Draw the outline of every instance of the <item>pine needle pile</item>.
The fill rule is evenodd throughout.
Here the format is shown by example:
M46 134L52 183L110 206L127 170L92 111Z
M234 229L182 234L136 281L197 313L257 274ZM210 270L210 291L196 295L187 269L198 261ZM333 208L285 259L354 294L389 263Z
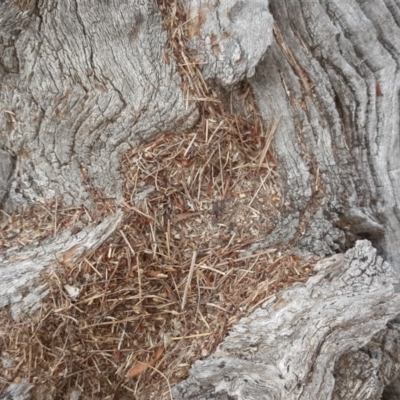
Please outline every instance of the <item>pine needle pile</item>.
M36 399L62 399L75 388L81 391L81 399L172 399L171 387L186 377L193 362L212 353L236 321L250 313L273 295L296 282L306 281L313 267L307 262L276 248L251 249L251 245L259 242L275 228L284 205L271 144L279 119L265 125L258 113L248 87L244 86L236 92L246 106L240 115L231 111L229 104L222 103L203 80L199 69L200 61L185 48L186 15L176 2L165 2L159 6L163 14L171 48L165 62L176 61L182 80L182 88L189 102L197 102L201 118L193 129L181 136L171 132L125 154L123 158L124 200L118 204L98 198L95 209L67 208L57 202L30 210L29 222L24 214L6 216L0 239L2 249L32 243L62 229L76 229L118 208L126 213L122 225L101 247L86 255L76 265L63 265L46 275L51 291L38 315L27 321L11 322L6 309L1 315L0 341L4 359L12 360L14 368L0 369L0 389L9 383L24 379L37 385ZM79 294L73 297L66 287L77 289Z

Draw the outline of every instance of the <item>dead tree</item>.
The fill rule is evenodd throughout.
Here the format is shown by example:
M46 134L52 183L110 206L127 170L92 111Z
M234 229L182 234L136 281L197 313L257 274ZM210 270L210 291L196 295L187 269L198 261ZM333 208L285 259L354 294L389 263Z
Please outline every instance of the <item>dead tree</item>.
M305 284L298 284L266 303L249 317L242 320L215 353L206 360L195 363L189 379L174 389L178 399L226 399L230 398L245 399L380 399L385 384L390 383L398 369L399 351L397 341L399 325L393 323L382 329L392 319L397 315L400 302L400 296L396 294L390 277L396 275L389 264L382 260L368 241L358 241L355 247L344 254L335 255L320 262L316 267L317 274Z
M399 299L393 292L391 266L398 274L400 257L400 174L399 117L400 3L396 0L366 1L313 0L227 1L186 0L191 48L204 60L203 74L223 99L233 98L233 107L240 111L236 84L246 80L251 86L265 123L278 123L274 143L286 201L279 225L259 246L289 246L299 254L331 254L347 251L344 260L329 268L329 263L305 286L294 288L241 323L213 358L196 365L186 387L181 385L175 393L185 399L225 392L218 398L348 398L378 398L384 386L398 376L398 362L395 355L398 325L387 321L396 317ZM121 195L119 168L122 152L165 131L184 131L199 117L195 108L186 106L174 62L165 63L163 56L168 35L162 30L162 19L154 1L36 1L0 0L0 156L0 200L7 211L60 195L67 204L91 203L81 176L88 176L91 185L117 201ZM33 310L47 290L40 286L39 272L57 261L31 248L2 256L2 274L9 285L0 291L0 304L12 306L16 316L21 305ZM81 236L56 238L47 243L48 251L75 257L68 249L72 241L80 240L82 245L72 246L77 256L86 239L95 247L118 225L118 217L96 227L89 226ZM342 316L322 308L332 300L346 311ZM29 252L36 252L40 261L34 271L26 262ZM366 242L355 242L359 239L369 239L387 263L382 260ZM297 305L306 307L307 313L289 313ZM353 382L359 382L361 390L350 392ZM284 354L289 345L300 353ZM313 309L299 297L308 295ZM215 372L211 386L207 368ZM301 320L301 315L313 319L313 324ZM277 352L268 347L273 337ZM316 336L311 330L315 325L321 328ZM315 339L308 349L305 338ZM249 342L243 331L253 332ZM372 378L378 369L382 379ZM281 334L286 328L293 336ZM264 363L253 363L261 356ZM265 324L261 332L256 325ZM304 370L297 370L303 361Z

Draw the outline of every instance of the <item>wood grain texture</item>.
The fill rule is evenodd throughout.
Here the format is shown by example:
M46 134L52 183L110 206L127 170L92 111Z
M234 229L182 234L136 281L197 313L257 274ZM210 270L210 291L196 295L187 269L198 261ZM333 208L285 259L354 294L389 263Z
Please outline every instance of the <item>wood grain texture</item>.
M264 121L270 126L280 120L273 144L283 185L282 219L273 233L256 246L288 246L302 254L324 254L345 253L319 263L317 276L284 292L238 324L212 357L194 364L190 378L175 388L176 399L380 399L384 386L398 378L400 372L398 315L400 300L395 291L396 277L400 270L400 117L399 113L400 9L399 0L270 0L268 9L266 2L184 0L189 8L191 45L204 60L203 77L229 90L237 83L248 78ZM82 170L88 170L91 186L100 188L107 196L119 198L121 181L118 173L121 152L161 132L184 130L196 120L196 110L185 105L175 64L161 62L167 38L161 27L161 16L156 8L130 1L30 1L0 0L0 145L5 156L0 175L0 200L8 209L60 194L67 203L90 201L87 189L82 183ZM31 247L1 255L0 306L11 305L14 316L34 310L47 290L38 277L60 257L73 261L83 251L99 244L117 227L119 219L112 217L99 226L89 226L77 235L65 233L45 243L44 249ZM367 241L355 240L369 237L375 248ZM378 257L376 248L386 259Z
M185 0L184 2L188 10L188 23L190 39L189 47L198 53L202 61L202 72L205 79L213 80L224 86L231 86L246 78L254 75L256 66L264 55L272 40L273 19L269 11L268 0L258 0L249 2L234 0L217 1L213 0Z
M399 105L400 17L398 1L325 0L317 3L311 0L271 0L267 11L265 2L245 3L241 1L217 2L209 0L186 0L190 13L191 43L205 63L202 69L205 78L229 92L234 84L246 78L251 86L261 113L266 123L270 127L279 120L274 143L283 186L285 207L282 207L282 218L276 229L259 246L294 245L303 254L331 254L352 247L357 239L369 239L392 264L400 272L400 184L400 126Z
M58 268L61 263L72 263L89 250L95 249L107 239L109 235L115 231L122 219L122 212L118 211L115 215L106 218L100 223L90 224L74 235L68 230L62 231L56 236L48 239L42 243L23 247L19 249L12 249L0 254L0 271L2 279L0 281L0 308L10 305L13 318L18 319L21 315L34 312L40 308L41 299L48 294L48 286L40 275L46 272L50 272L52 268Z
M107 197L118 198L121 194L121 180L119 174L121 153L156 135L166 132L184 131L196 121L197 112L193 105L187 105L180 87L181 81L173 61L165 63L162 56L166 50L167 33L163 31L161 15L154 1L61 1L21 2L11 1L0 2L0 110L0 142L16 159L13 181L5 207L9 209L45 198L62 197L64 202L77 204L88 199L89 194L82 183L82 169L88 170L91 186L101 189ZM4 110L14 113L8 115Z
M282 178L287 209L274 233L267 238L263 245L275 245L294 242L305 253L331 254L349 248L357 238L369 238L398 272L400 269L400 184L400 128L399 101L400 23L399 2L390 0L370 1L351 1L328 0L320 1L272 0L269 6L275 22L274 40L250 81L265 122L281 118L275 137L275 149Z
M378 385L376 381L364 379L363 391L356 385L335 387L334 367L341 357L368 345L377 334L386 329L386 324L397 315L400 304L400 295L394 293L395 273L391 266L376 255L376 251L368 241L357 241L356 246L342 255L337 255L319 262L316 267L317 274L304 284L297 284L264 304L250 316L240 321L214 354L206 360L196 362L192 368L189 378L173 390L177 399L281 399L329 399L333 398L360 399L379 399L383 391L384 379ZM367 365L358 363L359 369L342 371L353 383L352 376L363 372L372 378ZM376 361L381 373L385 367L383 358ZM334 393L340 391L342 397L334 397ZM389 347L385 352L386 357L391 355Z

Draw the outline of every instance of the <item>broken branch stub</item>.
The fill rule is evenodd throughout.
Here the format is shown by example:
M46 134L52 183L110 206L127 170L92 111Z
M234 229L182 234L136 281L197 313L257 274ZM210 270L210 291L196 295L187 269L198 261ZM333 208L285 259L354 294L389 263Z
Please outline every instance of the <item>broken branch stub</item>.
M75 263L86 251L94 249L101 245L117 228L123 217L123 212L119 209L115 214L105 218L102 222L90 224L76 234L72 234L70 230L65 230L56 236L36 245L26 246L20 249L16 248L0 254L0 271L2 278L0 282L0 309L10 305L13 318L18 319L21 314L32 314L40 308L41 301L49 292L47 283L41 280L41 274L46 271L50 271L61 263Z

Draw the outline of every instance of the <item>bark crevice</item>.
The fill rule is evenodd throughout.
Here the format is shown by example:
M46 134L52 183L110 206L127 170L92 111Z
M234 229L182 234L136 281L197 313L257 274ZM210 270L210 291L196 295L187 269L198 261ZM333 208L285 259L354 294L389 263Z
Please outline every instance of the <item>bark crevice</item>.
M391 266L380 257L368 241L358 241L355 246L344 254L339 254L321 261L315 267L317 274L304 284L297 284L265 303L250 316L241 320L213 355L206 359L195 363L187 380L176 387L173 392L177 399L209 399L214 398L257 399L309 399L313 398L358 399L379 399L385 385L398 375L399 361L397 347L399 326L394 320L400 306L400 296L394 293L395 273Z

